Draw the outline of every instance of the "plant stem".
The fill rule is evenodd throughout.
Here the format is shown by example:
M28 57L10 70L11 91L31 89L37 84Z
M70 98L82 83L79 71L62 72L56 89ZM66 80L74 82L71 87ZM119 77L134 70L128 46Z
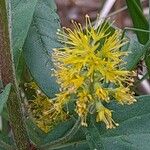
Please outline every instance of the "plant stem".
M9 98L7 102L7 104L8 112L12 129L14 137L14 140L17 148L15 149L20 150L30 150L30 143L26 129L25 123L23 115L21 108L21 101L20 94L18 89L18 85L16 81L16 78L14 65L12 48L11 43L11 20L9 19L12 19L7 17L12 15L11 14L7 15L6 5L6 3L9 4L8 8L10 13L10 2L6 2L5 0L1 0L0 3L0 67L3 84L5 87L8 83L12 83L12 86Z

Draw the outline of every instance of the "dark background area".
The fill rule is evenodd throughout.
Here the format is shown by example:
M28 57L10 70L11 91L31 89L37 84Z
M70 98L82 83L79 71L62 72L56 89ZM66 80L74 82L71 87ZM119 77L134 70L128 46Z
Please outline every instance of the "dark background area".
M84 19L86 14L88 14L90 16L91 20L95 20L97 16L97 14L101 14L100 13L103 8L103 7L107 0L55 0L57 5L58 11L58 13L61 19L61 22L62 26L68 27L72 27L72 25L70 20L77 20L75 21L82 23L80 24L84 24L85 20ZM110 17L113 20L115 20L115 24L119 27L122 28L126 26L132 26L132 23L126 9L125 9L126 4L125 1L126 0L116 0L110 12L108 13L110 14L117 11L122 8L124 8L125 10L122 11ZM144 0L142 3L144 7L143 12L144 10L145 15L148 15L148 0ZM112 0L108 0L110 1Z

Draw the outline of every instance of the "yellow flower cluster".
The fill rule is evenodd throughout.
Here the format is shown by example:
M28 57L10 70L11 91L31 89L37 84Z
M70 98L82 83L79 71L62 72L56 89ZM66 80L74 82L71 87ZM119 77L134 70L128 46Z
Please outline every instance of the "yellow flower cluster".
M58 30L59 41L65 45L61 48L54 49L53 55L53 59L55 66L55 75L57 78L57 80L61 87L61 92L56 100L59 106L59 108L63 108L63 104L70 102L70 95L74 94L76 102L76 110L77 114L81 117L81 124L86 126L87 124L86 119L89 112L89 107L94 106L96 110L95 113L97 113L97 117L96 121L103 121L106 125L107 128L113 128L118 125L113 121L112 116L112 111L104 107L104 103L109 103L111 99L114 99L121 104L131 104L136 101L133 96L133 92L130 91L130 87L133 82L132 78L133 76L133 72L126 71L122 66L125 62L124 63L122 58L128 53L120 50L122 46L127 43L127 39L121 39L121 31L117 29L114 31L111 30L111 26L106 19L99 27L95 29L92 25L88 15L86 18L86 25L84 29L79 23L73 22L74 29L64 28L62 30ZM66 95L65 98L60 99L60 95Z
M35 123L40 129L46 133L52 130L58 123L63 121L67 119L68 117L68 115L63 111L59 108L58 110L58 104L56 108L55 106L55 102L51 100L46 96L42 93L38 87L35 82L30 82L25 84L26 95L30 95L30 97L28 103L28 110L30 115ZM31 94L31 90L32 92L34 94ZM60 97L61 99L62 101L62 97ZM26 92L28 91L29 93ZM34 93L33 91L34 89ZM59 111L60 110L62 111Z

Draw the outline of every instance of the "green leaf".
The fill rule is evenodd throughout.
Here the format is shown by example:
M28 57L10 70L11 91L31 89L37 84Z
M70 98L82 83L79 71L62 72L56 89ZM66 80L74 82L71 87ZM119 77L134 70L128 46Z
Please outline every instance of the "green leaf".
M141 12L142 10L143 12L142 7L140 0L134 0L141 10Z
M54 128L54 130L53 130L48 133L46 133L39 129L31 120L27 120L27 122L29 134L33 142L37 144L39 146L41 146L42 145L58 139L59 138L63 137L72 127L74 124L74 120L71 119L65 122L61 123Z
M123 150L127 149L134 150L149 150L150 144L150 96L146 95L148 96L140 96L136 98L138 102L134 104L129 106L121 106L117 104L117 106L114 102L111 104L107 106L114 110L113 115L114 120L118 122L120 126L114 129L105 129L105 127L103 124L97 123L92 127L95 128L97 129L92 129L88 128L89 132L93 132L93 130L97 130L101 136L101 137L94 139L96 143L99 141L103 143L103 148L100 149L103 150L108 150L112 149L119 150ZM90 133L93 134L95 133Z
M31 120L27 120L28 129L30 137L33 142L37 144L38 147L40 147L45 144L49 144L51 142L59 139L60 138L61 138L67 134L73 126L75 122L74 119L69 119L69 120L59 124L53 130L48 133L47 134L42 131L37 127L33 123ZM76 135L71 138L67 143L63 143L54 147L57 149L62 150L67 150L71 149L76 150L76 149L81 150L84 148L88 150L89 149L86 143L84 134L83 134L82 130L79 130L76 134Z
M11 84L10 84L6 85L6 86L0 95L0 115L2 113L4 106L6 103L8 99L11 87Z
M80 142L75 142L69 143L60 147L61 148L56 148L59 150L90 150L89 146L88 145L85 141L78 141ZM51 150L50 148L49 150ZM65 148L62 148L63 147Z
M128 45L123 48L124 50L128 52L128 54L125 58L124 56L124 60L126 63L122 66L124 67L128 70L132 70L136 68L137 66L137 65L141 59L145 52L144 48L143 50L144 46L138 42L134 36L130 36L129 38L129 42Z
M140 149L149 150L150 142L150 125L149 127L150 122L149 117L150 119L150 96L146 95L148 96L142 96L136 97L137 101L137 103L130 105L124 106L116 104L113 102L106 107L110 108L110 109L114 110L113 115L114 120L120 124L120 126L114 129L106 129L104 124L102 123L94 123L94 121L90 122L88 127L87 128L83 128L70 140L66 143L63 143L54 148L56 149L63 150L67 150L71 149L76 150L84 149L88 150L90 148L91 150L95 149L108 150L112 149L121 150L129 149L131 150L135 150ZM45 144L55 140L66 135L66 134L72 127L75 121L71 119L67 121L60 124L52 131L47 134L44 133L37 128L32 124L27 126L30 128L29 133L33 141L40 146L43 144ZM86 141L89 145L89 147L86 143ZM85 135L86 136L86 140L85 142Z
M15 147L12 137L11 139L9 135L6 135L0 132L0 150L14 150L15 148Z
M14 60L16 68L19 69L19 73L21 71L19 66L22 59L21 58L22 52L22 48L25 40L31 23L33 18L33 15L37 1L38 0L33 0L29 1L25 0L11 0L12 10L12 38L13 48ZM20 75L21 74L17 74L18 77L20 77ZM18 73L18 71L16 72Z
M51 57L52 49L57 47L61 47L59 42L57 42L57 38L56 33L58 28L60 28L59 19L58 15L56 13L55 8L56 10L55 4L53 0L39 0L37 4L33 19L24 47L24 52L25 60L29 69L31 73L31 74L39 86L43 91L47 95L50 97L54 97L57 91L58 92L59 91L59 87L56 83L56 79L52 76L53 72L53 63Z
M125 58L124 56L124 60L126 63L122 66L125 67L127 70L131 70L136 69L137 65L142 58L146 59L145 60L145 61L148 71L149 77L150 75L150 54L149 49L150 45L150 41L147 42L144 46L139 43L134 36L130 36L129 39L129 44L123 47L122 50L127 51L128 51L128 54Z
M128 8L129 13L132 19L134 28L142 29L147 30L149 29L149 25L148 22L145 17L141 9L142 8L139 0L126 0L126 1ZM149 34L144 32L136 31L135 32L137 35L138 39L141 44L146 44L146 42L147 42L149 38Z
M87 129L86 127L81 129L85 132L87 143L88 143L91 150L98 149L96 150L103 149L103 145L101 140L101 136L98 129L96 128L94 124L95 120L93 118L90 120L90 124L89 124ZM100 140L97 140L98 139Z
M146 53L145 60L145 61L147 68L149 76L150 78L150 51L147 55Z
M150 39L145 46L146 48L145 58L145 62L146 64L149 77L150 77L150 48L149 50L150 44Z

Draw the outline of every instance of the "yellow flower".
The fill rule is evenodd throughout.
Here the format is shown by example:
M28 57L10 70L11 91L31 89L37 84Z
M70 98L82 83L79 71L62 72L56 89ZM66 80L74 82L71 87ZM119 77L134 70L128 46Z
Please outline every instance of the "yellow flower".
M137 101L136 100L132 95L133 95L128 87L124 87L122 86L120 87L115 89L114 92L115 92L114 95L115 99L121 104L123 105L124 104L131 104Z
M70 80L70 84L71 82L76 89L77 89L83 84L84 78L85 77L79 76L78 75L73 78L75 79Z
M57 111L61 113L62 110L64 105L68 103L69 99L69 93L67 92L61 92L63 93L56 94L56 98L54 98L55 102L54 106Z
M116 65L116 62L108 61L104 66L104 68L101 72L102 74L105 78L106 82L110 82L116 84L120 84L126 81L126 77L128 77L129 73L129 71L125 70L118 69L118 65Z
M58 123L63 121L66 120L67 116L67 114L62 110L61 112L59 108L59 112L55 107L55 102L49 99L44 95L40 95L42 94L36 96L34 100L29 101L29 106L28 104L30 114L33 119L33 120L40 129L46 133L53 129Z
M112 33L110 28L111 24L106 19L96 30L91 24L89 16L86 15L86 24L83 30L82 25L73 21L74 29L64 28L62 30L58 30L58 36L59 40L63 45L63 47L54 49L53 56L53 61L55 65L55 74L57 81L61 87L62 97L61 93L57 95L55 107L56 106L58 111L62 109L64 105L70 101L69 97L73 94L75 98L76 102L76 110L77 114L81 117L81 124L87 126L86 119L89 112L89 107L96 107L98 113L97 117L97 121L101 121L105 122L107 128L112 128L116 125L112 118L112 114L111 111L103 106L102 103L107 102L108 104L111 100L112 93L117 93L113 95L120 103L130 104L135 101L133 97L133 93L129 89L125 89L121 88L126 84L129 88L132 75L129 71L121 67L124 62L122 58L129 53L120 50L127 42L126 38L121 39L122 35L121 31L117 29ZM101 107L97 106L97 100L101 103ZM98 84L98 87L94 86ZM67 93L67 96L63 95ZM128 99L131 98L131 100Z
M120 124L115 123L115 122L112 118L112 111L106 108L99 102L96 103L97 115L96 120L97 122L101 121L105 123L106 125L107 130L108 128L112 129L110 128L114 128Z
M83 126L87 126L86 119L88 112L88 106L89 102L92 98L90 94L86 91L84 91L80 92L77 96L78 96L78 99L76 103L77 107L76 105L76 111L80 117L81 119L81 123Z
M100 87L98 89L97 87L95 94L96 92L96 94L100 99L101 100L105 100L103 101L109 102L109 98L108 91Z
M117 64L121 63L122 61L123 60L119 58L128 54L126 53L128 52L118 51L120 47L121 48L125 43L124 41L122 44L120 39L119 39L121 32L121 31L116 30L113 35L114 36L111 36L107 39L106 39L104 44L102 48L100 54L101 52L101 57L105 58L106 59L110 59L108 60L113 61Z

